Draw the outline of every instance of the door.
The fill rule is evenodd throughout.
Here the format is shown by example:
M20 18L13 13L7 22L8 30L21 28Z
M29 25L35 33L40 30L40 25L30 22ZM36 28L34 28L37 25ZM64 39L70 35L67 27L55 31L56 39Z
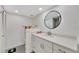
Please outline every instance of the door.
M1 44L2 45L1 41L2 43L2 21L1 12L0 14L0 54L2 49L2 48Z
M1 12L0 15L0 53L4 53L5 51L5 12Z

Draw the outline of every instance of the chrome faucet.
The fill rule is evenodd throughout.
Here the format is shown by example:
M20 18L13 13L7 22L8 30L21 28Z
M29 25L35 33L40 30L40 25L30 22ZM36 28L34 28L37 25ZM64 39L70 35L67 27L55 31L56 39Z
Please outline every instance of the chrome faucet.
M47 35L51 35L53 34L49 31L48 30Z

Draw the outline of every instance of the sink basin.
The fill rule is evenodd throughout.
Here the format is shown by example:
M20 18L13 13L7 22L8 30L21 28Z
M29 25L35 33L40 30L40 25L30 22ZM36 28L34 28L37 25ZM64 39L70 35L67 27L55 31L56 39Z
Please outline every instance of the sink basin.
M42 33L38 35L40 35L46 37L44 36L52 38L55 36L53 34L47 33L49 34L45 33Z
M53 38L55 36L50 32L42 32L38 31L40 32L36 32L37 35L46 37Z

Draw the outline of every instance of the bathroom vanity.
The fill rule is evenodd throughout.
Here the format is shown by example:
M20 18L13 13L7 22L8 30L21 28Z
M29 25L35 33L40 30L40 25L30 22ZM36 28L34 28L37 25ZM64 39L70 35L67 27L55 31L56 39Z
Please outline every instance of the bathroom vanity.
M75 32L76 28L74 24L74 28L72 24L75 22L73 22L70 24L69 20L71 19L64 19L62 13L62 12L55 10L51 10L53 11L50 11L46 14L44 19L39 19L43 21L40 21L44 23L42 25L46 26L43 28L42 27L44 26L40 27L42 26L37 27L41 30L37 31L35 29L35 32L31 33L32 47L33 52L38 53L76 53L77 51L77 54L79 50L78 45L77 39L77 35L75 35L76 31ZM64 22L68 21L67 22L67 23ZM72 31L73 28L74 31ZM38 24L40 25L42 24ZM72 26L69 26L70 25ZM46 32L43 32L44 31Z
M37 53L76 53L77 52L77 48L76 39L73 37L64 37L57 35L53 34L52 36L49 36L43 33L39 34L35 33L32 33L32 38L31 36L32 40L32 50L36 52Z

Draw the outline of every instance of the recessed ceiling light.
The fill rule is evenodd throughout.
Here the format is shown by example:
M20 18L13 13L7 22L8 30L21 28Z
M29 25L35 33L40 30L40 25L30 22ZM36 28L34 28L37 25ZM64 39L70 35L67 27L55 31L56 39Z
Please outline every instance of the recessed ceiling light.
M18 13L20 11L16 10L15 9L15 13Z
M39 11L42 11L44 9L42 8L38 8Z

